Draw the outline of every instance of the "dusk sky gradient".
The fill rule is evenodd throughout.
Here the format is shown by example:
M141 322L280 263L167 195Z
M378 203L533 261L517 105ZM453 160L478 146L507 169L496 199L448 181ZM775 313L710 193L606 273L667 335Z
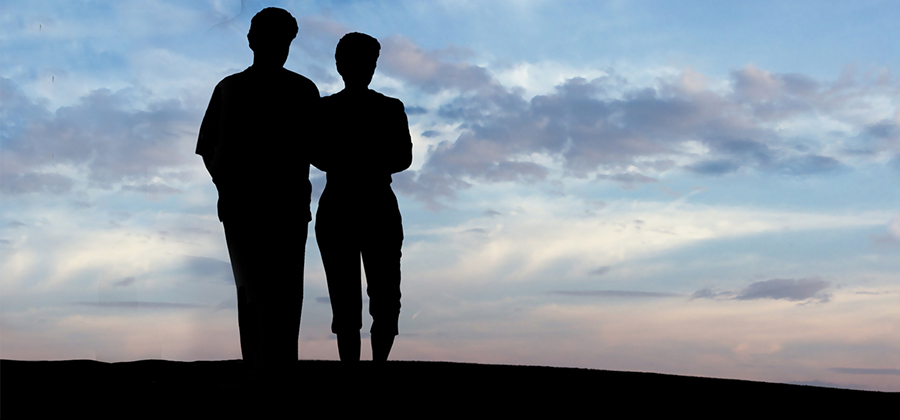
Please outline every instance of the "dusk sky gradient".
M217 81L252 64L246 36L252 16L266 6L284 7L300 25L285 67L313 79L323 96L343 89L333 61L334 46L344 33L358 31L377 37L383 46L371 88L405 102L413 143L413 166L392 178L404 222L401 330L390 358L595 368L900 391L900 75L900 3L888 1L402 1L1 1L0 8L0 356L5 359L215 360L240 358L234 286L222 227L216 216L216 191L195 149L201 118ZM307 245L300 353L302 359L337 359L326 286L312 222ZM298 197L297 219L259 221L262 230L304 221L304 197ZM324 174L312 168L313 209L325 183Z

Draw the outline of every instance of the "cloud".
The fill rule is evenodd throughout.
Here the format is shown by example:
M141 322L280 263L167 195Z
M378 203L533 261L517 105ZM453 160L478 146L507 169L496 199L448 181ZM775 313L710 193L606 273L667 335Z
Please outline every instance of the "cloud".
M185 137L194 138L200 117L189 111L177 100L158 101L143 105L144 99L150 93L137 88L128 88L113 92L107 89L94 90L82 97L76 105L61 107L51 114L41 102L31 101L10 79L0 78L0 89L3 93L2 146L5 152L0 157L3 192L13 194L37 192L60 194L70 191L75 181L59 173L47 172L43 169L61 164L87 169L87 178L93 186L107 189L126 181L137 181L145 186L133 187L145 192L152 188L157 193L171 193L171 189L161 191L166 187L148 183L152 177L165 176L164 169L197 162L181 146Z
M774 74L750 64L739 70L732 72L733 88L733 96L743 102L755 105L758 114L765 110L770 112L777 108L783 111L793 109L809 109L804 99L815 98L821 91L822 85L810 77L800 74ZM764 104L776 104L778 105L761 107ZM769 116L776 116L773 114L765 114Z
M460 59L472 55L468 50L456 47L430 51L426 51L407 38L397 35L381 39L382 49L378 64L379 70L392 77L396 77L428 93L434 93L448 89L456 89L463 91L479 89L494 82L487 69L460 61Z
M766 299L782 299L790 301L801 301L811 299L817 299L821 302L827 302L830 297L826 294L819 293L830 286L830 282L816 279L774 279L770 280L753 283L738 294L734 299L741 300Z
M698 162L698 163L686 166L686 169L700 174L709 175L722 175L733 172L740 168L740 163L729 159L717 159L715 160L709 160Z
M786 382L787 384L798 385L814 386L818 387L839 388L847 389L858 388L862 388L857 386L857 387L834 383L817 380L812 380L810 381L798 381Z
M135 191L144 194L147 200L154 201L159 201L163 196L168 195L179 194L183 192L181 189L174 188L159 182L154 182L154 183L131 185L123 185L121 189L124 191Z
M801 74L778 74L750 65L732 72L725 88L713 86L706 77L686 67L675 77L658 79L653 86L636 86L610 69L604 76L588 79L575 76L557 85L552 93L527 98L521 87L502 85L487 69L467 63L465 50L425 50L399 36L385 41L385 60L378 68L427 94L454 92L438 107L434 116L459 127L457 138L428 146L427 160L417 172L406 174L401 191L427 203L430 208L443 208L437 201L455 198L455 192L476 183L534 183L548 179L552 168L545 166L548 160L560 165L564 176L583 178L595 173L596 178L622 182L626 188L659 181L657 174L679 168L701 175L721 176L745 169L791 176L811 176L830 173L847 166L844 159L859 156L849 150L900 150L900 130L895 119L866 120L858 115L869 113L874 96L890 100L896 89L859 76L826 83ZM827 131L821 120L841 129ZM856 146L836 149L833 144L852 145ZM437 134L427 130L425 138Z
M717 291L707 288L696 291L691 295L690 300L702 298L720 300L745 300L768 299L779 299L791 301L817 301L823 303L829 301L830 295L822 292L830 286L830 282L817 279L774 279L766 281L754 282L740 292L724 291Z
M308 17L297 16L298 26L298 33L292 44L292 52L299 50L307 54L318 61L327 63L332 67L334 62L334 51L337 44L341 37L347 33L351 32L350 28L340 23L330 20L313 17Z
M194 277L202 277L211 278L224 281L232 284L234 280L232 267L230 263L213 258L206 257L186 256L183 263L186 271Z
M854 374L877 375L900 375L900 369L896 369L884 368L881 369L877 368L832 368L831 370L838 373Z
M656 183L658 180L636 172L629 172L625 173L621 173L610 175L600 174L596 175L596 179L601 180L612 180L621 183L625 189L632 189L636 188L636 184Z
M843 166L841 162L831 157L812 154L801 156L782 159L776 167L777 171L783 174L790 175L807 175L832 172L839 169Z
M408 170L392 175L392 186L395 190L411 196L425 203L426 207L436 211L447 207L438 201L439 198L456 198L456 191L470 187L472 185L467 182L447 174L437 174L430 171L418 171Z
M717 292L709 288L705 288L697 291L691 295L690 300L701 298L713 299L726 298L733 298L735 293L729 292Z
M46 193L57 195L65 193L71 190L74 184L74 180L64 175L53 173L40 173L32 172L21 174L17 174L4 172L0 172L0 192L7 194Z
M609 290L584 290L580 291L551 291L547 293L568 296L581 296L604 297L627 298L650 298L673 297L681 296L680 294L660 292L625 291Z
M91 306L103 308L114 308L137 309L185 309L200 308L204 307L203 305L179 303L140 301L103 301L101 302L77 302L78 305Z
M588 272L588 275L595 276L600 276L605 274L609 272L611 268L611 266L601 266Z
M405 113L408 115L418 115L425 114L428 112L425 108L418 106L406 106L405 109Z
M128 277L121 280L114 282L113 285L115 287L124 287L132 285L135 281L135 277Z
M123 190L134 191L150 194L156 195L161 194L178 194L182 192L181 190L177 189L161 183L149 183L151 184L130 185L126 185L122 187Z

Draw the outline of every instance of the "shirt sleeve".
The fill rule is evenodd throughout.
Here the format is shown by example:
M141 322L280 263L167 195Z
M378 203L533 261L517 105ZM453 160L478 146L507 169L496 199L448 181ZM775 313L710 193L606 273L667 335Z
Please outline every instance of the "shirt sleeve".
M221 89L218 84L215 89L201 124L195 153L202 156L211 156L215 154L215 149L218 145L221 137L220 128L220 123L222 107Z
M331 102L331 99L321 98L317 100L316 105L310 110L309 131L311 134L311 139L309 143L310 163L318 169L324 172L328 172L332 167L330 159L332 152L328 147L330 138L327 131L329 129L335 129L332 112L328 108Z

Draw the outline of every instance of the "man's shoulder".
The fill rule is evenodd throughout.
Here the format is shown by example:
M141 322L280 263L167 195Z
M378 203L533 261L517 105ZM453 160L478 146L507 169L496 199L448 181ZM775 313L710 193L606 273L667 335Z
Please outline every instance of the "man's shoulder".
M224 92L232 90L236 88L238 89L251 83L253 78L250 72L249 66L246 70L231 74L225 77L216 85L216 89Z
M300 90L314 92L318 97L318 89L314 82L304 76L290 70L282 68L278 71L274 73L270 71L264 73L259 71L255 71L251 67L240 72L229 75L222 79L216 86L226 88L231 86L255 85L262 80L266 80L273 81L272 78L284 86L285 90Z
M217 87L223 87L237 83L240 83L244 76L244 71L239 72L231 74L225 77L218 82Z
M346 90L341 90L339 92L324 96L321 99L323 105L337 105L345 103L354 100L347 94Z
M301 87L305 89L315 89L318 93L318 89L315 84L308 78L300 74L287 69L282 68L282 73L283 77L287 80L293 85Z

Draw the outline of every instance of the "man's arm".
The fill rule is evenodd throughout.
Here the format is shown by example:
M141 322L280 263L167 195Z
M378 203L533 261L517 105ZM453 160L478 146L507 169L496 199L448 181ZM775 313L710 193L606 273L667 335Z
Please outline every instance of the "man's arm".
M311 164L321 171L326 172L330 169L330 151L326 142L332 137L327 134L336 128L332 126L331 114L327 111L328 100L325 98L318 98L310 108L308 118L309 136L307 141L308 143L309 159Z
M204 165L211 176L215 179L214 171L215 153L216 148L219 144L221 136L220 129L221 103L221 94L220 87L217 85L214 91L200 127L197 146L195 152L203 158Z

